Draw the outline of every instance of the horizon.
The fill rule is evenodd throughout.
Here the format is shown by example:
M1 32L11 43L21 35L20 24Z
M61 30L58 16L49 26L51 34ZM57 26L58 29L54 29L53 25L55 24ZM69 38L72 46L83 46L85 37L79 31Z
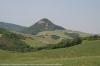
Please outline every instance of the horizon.
M100 18L99 20L100 14L100 3L99 5L100 1L98 0L58 0L60 1L56 0L27 0L0 0L0 22L3 22L15 24L24 26L28 26L27 27L32 25L38 21L39 20L43 18L47 18L52 22L57 25L62 26L67 29L70 29L76 31L80 31L90 33L100 33Z

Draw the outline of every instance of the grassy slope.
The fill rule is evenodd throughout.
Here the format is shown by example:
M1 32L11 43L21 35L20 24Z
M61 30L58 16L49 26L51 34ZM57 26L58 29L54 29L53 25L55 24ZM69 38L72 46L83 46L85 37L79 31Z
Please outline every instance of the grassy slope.
M84 41L81 45L77 45L69 48L64 48L49 50L44 50L36 52L26 53L16 53L5 51L0 50L0 63L39 63L43 64L46 63L50 63L54 64L57 63L65 65L63 66L68 66L66 65L71 66L100 66L100 40L96 40L98 41Z
M61 39L58 39L56 40L52 38L51 39L51 35L56 35L61 37L62 39L62 37L67 38L72 38L67 35L64 35L64 31L60 30L55 30L57 31L47 31L41 32L38 34L32 37L33 38L27 37L25 40L25 42L30 45L34 47L35 45L35 47L40 46L45 46L47 44L55 44L61 41Z
M67 30L56 30L54 31L44 31L39 33L35 36L32 37L30 34L30 36L34 39L28 38L26 38L25 42L30 45L34 47L35 45L35 47L39 46L43 46L47 44L55 44L61 41L62 38L72 39L73 38L67 35L65 35L65 32L75 32L70 30L69 31ZM80 32L76 32L74 33L79 33L81 37L85 37L90 35L91 34ZM62 37L60 39L54 40L52 37L51 39L51 35L56 35ZM25 36L29 36L29 35L25 35L24 33Z

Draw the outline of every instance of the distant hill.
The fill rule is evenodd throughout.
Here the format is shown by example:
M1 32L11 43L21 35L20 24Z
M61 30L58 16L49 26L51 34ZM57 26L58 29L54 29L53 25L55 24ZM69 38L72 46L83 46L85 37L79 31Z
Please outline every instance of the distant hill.
M26 28L26 27L14 24L2 22L0 22L0 28L4 28L5 29L15 31L19 31L17 32L21 31Z
M35 35L39 33L40 32L44 32L44 34L46 30L47 32L51 31L55 31L51 33L60 32L58 31L62 32L60 31L65 32L63 31L73 33L77 33L82 37L90 36L91 34L83 32L70 30L64 28L60 26L56 25L48 19L46 18L44 18L38 21L33 25L27 28L22 31L23 33Z
M78 33L81 37L85 37L91 35L91 34L83 32L70 30L64 28L60 26L56 25L49 20L50 19L44 18L38 21L33 25L29 27L22 26L14 24L2 22L0 22L0 28L3 28L11 31L20 32L27 34L30 34L35 35L39 33L39 32L50 31L55 31L60 30L61 31L65 31L73 33ZM59 32L60 31L58 31L58 32Z
M43 31L49 31L60 30L64 30L66 29L62 27L54 24L48 19L46 18L44 18L40 20L33 25L28 28L24 29L23 32L26 33L33 34L33 35Z

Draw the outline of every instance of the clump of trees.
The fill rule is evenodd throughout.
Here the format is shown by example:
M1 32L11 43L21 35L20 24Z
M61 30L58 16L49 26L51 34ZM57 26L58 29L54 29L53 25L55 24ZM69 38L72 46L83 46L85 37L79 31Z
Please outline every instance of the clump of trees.
M55 35L51 35L51 38L56 40L61 38L60 37L60 36Z
M69 47L80 44L82 42L81 38L74 38L76 39L71 40L73 39L62 39L61 42L60 42L56 44L49 44L47 45L47 49L51 49L62 48Z
M100 36L98 35L90 35L92 36L84 37L83 40L100 40Z

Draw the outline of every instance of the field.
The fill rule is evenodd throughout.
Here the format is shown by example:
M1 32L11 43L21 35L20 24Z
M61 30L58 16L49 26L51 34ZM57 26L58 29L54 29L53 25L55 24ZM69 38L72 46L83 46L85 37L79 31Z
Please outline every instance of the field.
M94 41L84 41L82 44L67 48L54 49L50 50L43 50L35 52L21 53L16 52L12 52L0 50L0 64L62 64L62 66L100 66L100 40L96 40ZM60 66L58 65L50 65L53 66ZM37 65L39 66L45 66L43 65ZM32 65L35 66L36 66L36 65Z

